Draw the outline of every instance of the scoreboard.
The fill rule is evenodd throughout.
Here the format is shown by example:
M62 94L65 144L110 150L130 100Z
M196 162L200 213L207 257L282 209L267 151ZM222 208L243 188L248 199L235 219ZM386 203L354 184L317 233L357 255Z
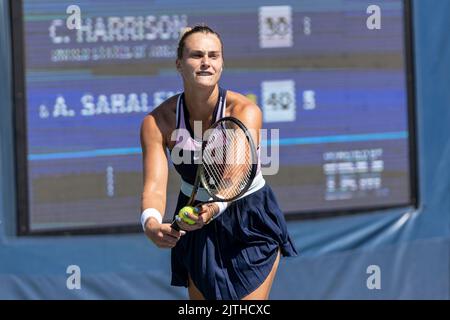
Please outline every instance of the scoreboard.
M15 51L21 53L16 70L16 98L16 106L23 147L18 152L22 172L18 188L25 203L21 205L20 229L22 233L64 232L115 230L138 230L143 181L139 130L142 119L163 101L182 90L182 83L175 66L177 44L181 28L206 23L221 35L224 45L224 70L220 84L224 88L242 93L257 103L263 112L262 171L271 186L286 217L305 217L410 204L414 200L413 113L409 78L411 54L407 35L409 31L407 2L400 0L379 0L374 7L369 0L204 1L114 0L23 0L12 2L14 15L21 17L12 24L16 36ZM172 219L181 181L171 166L165 220Z

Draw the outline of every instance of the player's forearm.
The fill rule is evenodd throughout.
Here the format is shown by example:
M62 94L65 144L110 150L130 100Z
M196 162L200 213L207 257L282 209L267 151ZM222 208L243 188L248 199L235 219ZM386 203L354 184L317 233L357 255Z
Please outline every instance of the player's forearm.
M162 218L164 218L166 202L166 197L165 193L161 192L143 192L142 195L141 208L141 212L149 208L153 208L157 210L161 213Z

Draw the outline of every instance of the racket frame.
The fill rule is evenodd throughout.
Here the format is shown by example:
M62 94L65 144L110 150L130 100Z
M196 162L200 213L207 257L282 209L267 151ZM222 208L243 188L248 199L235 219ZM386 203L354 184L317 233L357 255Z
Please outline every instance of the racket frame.
M256 175L257 171L257 151L255 143L249 131L245 125L238 119L234 117L228 116L220 119L211 125L208 130L214 129L216 127L222 122L226 121L230 121L237 125L245 134L246 138L249 143L252 154L251 155L252 160L251 167L251 171L249 180L246 186L242 189L240 193L233 197L225 199L215 196L208 188L204 188L208 194L212 199L204 201L197 205L210 203L215 202L230 202L234 201L240 197L247 192L251 185ZM202 162L198 165L195 179L191 195L186 205L187 206L191 206L195 203L195 199L199 189L200 185L206 186L207 184L204 183L205 176L203 174L204 169L203 164L203 154L206 147L208 140L203 141L201 150ZM178 231L181 230L177 223L176 218L171 225L172 228Z

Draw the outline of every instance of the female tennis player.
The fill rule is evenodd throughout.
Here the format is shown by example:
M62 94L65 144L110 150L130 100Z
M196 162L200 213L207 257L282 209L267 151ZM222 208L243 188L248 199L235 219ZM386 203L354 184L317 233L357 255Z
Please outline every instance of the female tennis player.
M235 201L227 203L214 203L199 205L197 214L187 215L195 224L177 221L181 231L176 231L169 223L162 223L165 212L168 175L168 153L172 159L175 168L183 180L174 217L188 202L197 172L196 153L201 147L202 134L213 123L226 116L237 118L252 132L253 141L259 146L259 131L262 126L262 115L258 106L242 95L222 88L218 84L223 68L223 47L220 35L207 26L197 26L186 31L180 39L177 54L176 67L183 81L184 92L168 99L144 118L141 128L141 142L143 155L144 181L141 222L146 235L160 248L171 248L172 285L188 287L189 299L224 299L228 300L249 299L267 299L277 270L280 256L296 256L297 252L288 233L284 217L269 186L265 182L259 168L251 186L244 196ZM194 132L195 121L201 122L201 132ZM190 161L174 161L174 154ZM197 195L201 199L202 190Z

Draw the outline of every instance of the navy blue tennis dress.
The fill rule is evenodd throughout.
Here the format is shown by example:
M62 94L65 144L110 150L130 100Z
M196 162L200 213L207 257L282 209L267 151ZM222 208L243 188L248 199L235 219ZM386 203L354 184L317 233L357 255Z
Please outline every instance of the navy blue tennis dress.
M241 299L259 287L267 277L271 270L276 259L279 248L283 256L296 256L297 252L289 236L284 218L271 189L265 182L258 164L258 173L249 190L243 197L231 203L221 215L200 229L188 232L179 240L171 252L172 277L171 285L188 287L188 273L195 285L206 299L213 299L236 300ZM201 142L194 139L193 131L190 126L188 110L185 103L184 93L179 96L177 103L176 115L178 132L177 142L172 152L172 160L176 169L183 179L174 217L178 212L188 201L195 178L197 166L193 161L201 147ZM226 90L220 88L218 100L213 115L213 122L225 116L226 100ZM204 201L210 198L205 191L200 188L196 199ZM173 154L190 158L190 163L182 163L174 160Z

